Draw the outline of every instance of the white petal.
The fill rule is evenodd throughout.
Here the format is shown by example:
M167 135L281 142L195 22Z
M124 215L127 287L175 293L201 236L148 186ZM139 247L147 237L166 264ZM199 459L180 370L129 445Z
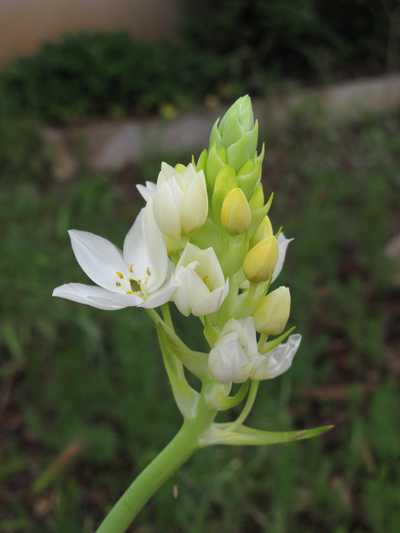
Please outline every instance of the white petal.
M196 316L201 316L194 312L193 306L196 306L197 302L205 300L209 296L210 292L206 285L199 277L194 270L196 264L195 262L185 267L177 267L175 277L177 288L174 297L174 302L181 313L186 316L190 314L196 314Z
M255 322L253 317L248 317L236 321L239 325L239 338L243 347L250 358L258 355L257 336L255 326Z
M158 226L154 217L154 213L151 203L145 208L144 225L144 235L146 244L148 261L148 265L151 275L150 281L147 285L148 290L152 292L162 286L166 280L169 268L169 263L167 248L162 234Z
M75 230L69 230L69 234L73 251L76 258L83 271L97 284L106 289L117 292L122 292L116 285L118 279L117 271L126 277L127 273L127 269L120 250L109 241L101 237L88 232Z
M186 266L195 261L197 264L196 270L202 278L207 277L207 283L212 289L224 286L225 281L223 272L218 259L214 250L212 247L206 249L202 249L190 243L187 243L178 262L178 266Z
M229 282L224 280L223 273L213 248L203 250L192 244L188 243L185 247L178 262L175 275L177 279L178 287L175 294L174 300L180 312L186 316L193 314L196 316L203 316L217 311L222 304L229 291Z
M229 281L227 280L223 287L220 287L210 292L202 297L198 297L193 290L192 309L192 314L196 316L204 316L216 312L220 308L226 297L229 291Z
M282 270L285 260L287 249L290 242L295 239L287 239L283 233L280 233L277 238L278 244L278 258L272 277L272 283L278 277Z
M240 344L237 333L232 332L228 334L223 335L211 351L209 355L209 368L212 375L221 383L241 383L245 381L249 378L249 361Z
M175 291L177 287L175 279L171 277L161 288L155 291L148 296L140 306L144 308L153 308L158 307L171 300Z
M272 379L280 375L289 369L301 342L301 335L296 334L290 336L287 342L280 345L264 355L260 354L257 358L253 360L253 369L250 375L255 379L261 380L264 379Z
M175 168L165 162L161 162L161 168L157 181L157 185L160 185L170 180L170 179L175 177L176 173L177 173Z
M137 280L149 280L146 287L150 293L158 289L165 282L168 270L168 258L166 246L161 233L155 221L153 211L152 203L150 200L146 207L141 210L134 223L125 238L123 250L123 254L126 264L132 266L132 270L131 277Z
M146 202L147 202L151 199L152 199L157 189L157 188L156 184L150 181L146 181L145 186L141 184L136 185L139 192Z
M154 211L155 217L161 231L170 237L176 239L180 239L181 235L181 224L180 217L183 195L183 194L174 178L157 185L157 190L153 198L154 200Z
M189 183L185 191L182 204L181 219L182 227L185 233L189 233L195 229L200 227L206 222L208 214L208 197L206 183L204 173L191 170L191 174Z
M112 292L102 288L78 283L68 283L54 289L53 296L92 306L93 307L104 310L116 310L131 306L137 306L142 302L141 298L133 295L120 294Z
M127 234L124 241L123 248L123 255L125 263L130 266L135 279L142 279L148 267L147 249L144 232L144 223L145 207L139 213Z

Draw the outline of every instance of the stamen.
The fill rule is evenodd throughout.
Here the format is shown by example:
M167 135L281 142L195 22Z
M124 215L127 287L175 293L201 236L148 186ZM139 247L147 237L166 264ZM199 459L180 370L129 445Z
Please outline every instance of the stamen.
M121 272L117 271L116 274L120 279L123 279L124 278L124 274Z
M129 272L132 273L133 273L133 266L131 263L129 266Z
M130 281L131 291L132 289L133 293L137 292L141 292L141 287L139 283L135 280L131 279L128 281Z
M118 281L115 283L117 287L121 287L121 283Z

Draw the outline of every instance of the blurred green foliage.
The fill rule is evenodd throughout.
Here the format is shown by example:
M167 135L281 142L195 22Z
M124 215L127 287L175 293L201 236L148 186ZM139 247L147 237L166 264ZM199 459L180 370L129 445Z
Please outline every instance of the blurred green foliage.
M296 116L289 132L282 132L267 141L270 147L265 170L265 189L276 193L272 215L276 227L283 223L288 236L295 236L280 283L291 285L294 306L292 322L304 336L302 348L290 371L279 379L264 383L250 424L272 430L334 422L336 429L319 439L285 446L254 449L216 447L200 451L157 495L139 517L135 530L142 533L267 532L397 533L400 527L399 394L395 352L400 343L398 294L391 285L391 269L384 259L383 248L398 219L400 132L400 117L391 116L348 127L318 129ZM19 141L4 143L0 136L2 160L9 163L0 166L0 226L2 230L2 259L0 263L0 438L2 459L0 469L0 531L5 533L92 532L112 502L179 427L179 417L171 397L151 325L143 313L131 309L107 313L50 297L52 289L59 283L86 280L74 260L66 232L72 227L98 233L120 244L139 207L134 181L154 178L158 163L148 162L127 178L83 174L71 183L57 184L38 176L48 163L33 129L21 127ZM197 346L199 331L195 323L184 324L187 340ZM56 459L65 467L49 477L49 467ZM172 484L178 484L178 499L173 498ZM24 177L17 160L24 161ZM12 156L13 148L20 150L18 158ZM71 446L78 448L72 461Z
M187 42L199 49L223 57L229 65L232 80L245 79L252 92L265 90L265 75L304 80L321 80L357 74L380 73L385 68L396 69L400 64L388 64L392 53L398 54L399 36L396 26L399 22L400 10L397 0L368 0L325 2L314 0L204 0L200 2L185 2L184 34Z
M41 120L59 123L67 123L105 115L116 118L132 114L159 112L168 119L177 112L205 102L214 106L219 100L229 101L247 92L254 96L263 95L283 81L318 82L352 76L382 73L398 69L400 6L395 0L369 0L326 2L311 0L204 0L203 2L184 2L181 28L175 42L148 43L133 39L123 32L68 34L58 42L45 44L35 56L17 59L0 74L1 105L26 112Z
M204 94L214 90L218 81L224 74L223 61L198 49L195 54L191 49L171 42L148 43L131 39L128 34L120 32L105 33L82 33L66 35L58 42L45 44L35 56L19 59L7 67L0 77L0 93L10 108L28 112L45 121L67 123L93 116L106 115L117 117L133 112L138 114L156 110L167 104L184 108L189 107L193 102L200 101Z

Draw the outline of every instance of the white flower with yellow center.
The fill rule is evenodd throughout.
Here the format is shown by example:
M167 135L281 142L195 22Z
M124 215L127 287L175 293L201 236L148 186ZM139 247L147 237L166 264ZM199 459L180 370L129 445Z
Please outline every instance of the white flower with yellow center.
M207 219L208 213L208 198L205 177L203 171L197 171L193 163L186 166L179 165L177 169L163 162L156 184L146 181L146 186L138 185L138 190L147 202L152 199L155 217L161 231L170 238L178 239L203 225Z
M77 283L68 283L54 289L53 296L60 297L101 309L108 310L115 310L132 306L151 308L157 307L170 300L176 287L173 280L171 267L163 237L155 221L151 205L146 205L140 212L125 238L122 252L111 242L101 237L88 232L75 230L69 231L73 252L80 266L90 279L99 286L94 286Z
M280 375L290 368L301 341L301 335L291 335L287 341L266 353L260 353L258 349L256 331L253 317L249 317L238 320L231 319L225 325L217 342L209 354L209 369L212 375L221 383L242 383L249 379L258 380L272 379Z
M192 314L196 316L204 316L215 312L219 309L227 295L229 290L229 281L225 280L223 272L217 257L213 248L201 249L191 243L187 243L177 264L174 277L176 282L177 287L174 297L174 301L180 312L186 316Z

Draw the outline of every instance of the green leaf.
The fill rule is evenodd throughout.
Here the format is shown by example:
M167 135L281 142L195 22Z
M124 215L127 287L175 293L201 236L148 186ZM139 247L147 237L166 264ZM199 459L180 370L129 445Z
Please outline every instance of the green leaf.
M207 446L215 444L236 445L248 445L252 446L263 445L267 445L292 442L312 438L320 435L333 428L333 425L326 425L310 429L281 432L273 432L255 429L245 426L241 426L233 431L229 429L233 423L224 423L222 424L214 423L208 432L204 434L201 440L201 446Z
M163 330L160 324L157 327L159 341L165 367L171 386L174 397L177 405L184 418L193 418L198 403L199 393L190 386L187 381L182 363L174 353L170 351L167 345L165 332Z

